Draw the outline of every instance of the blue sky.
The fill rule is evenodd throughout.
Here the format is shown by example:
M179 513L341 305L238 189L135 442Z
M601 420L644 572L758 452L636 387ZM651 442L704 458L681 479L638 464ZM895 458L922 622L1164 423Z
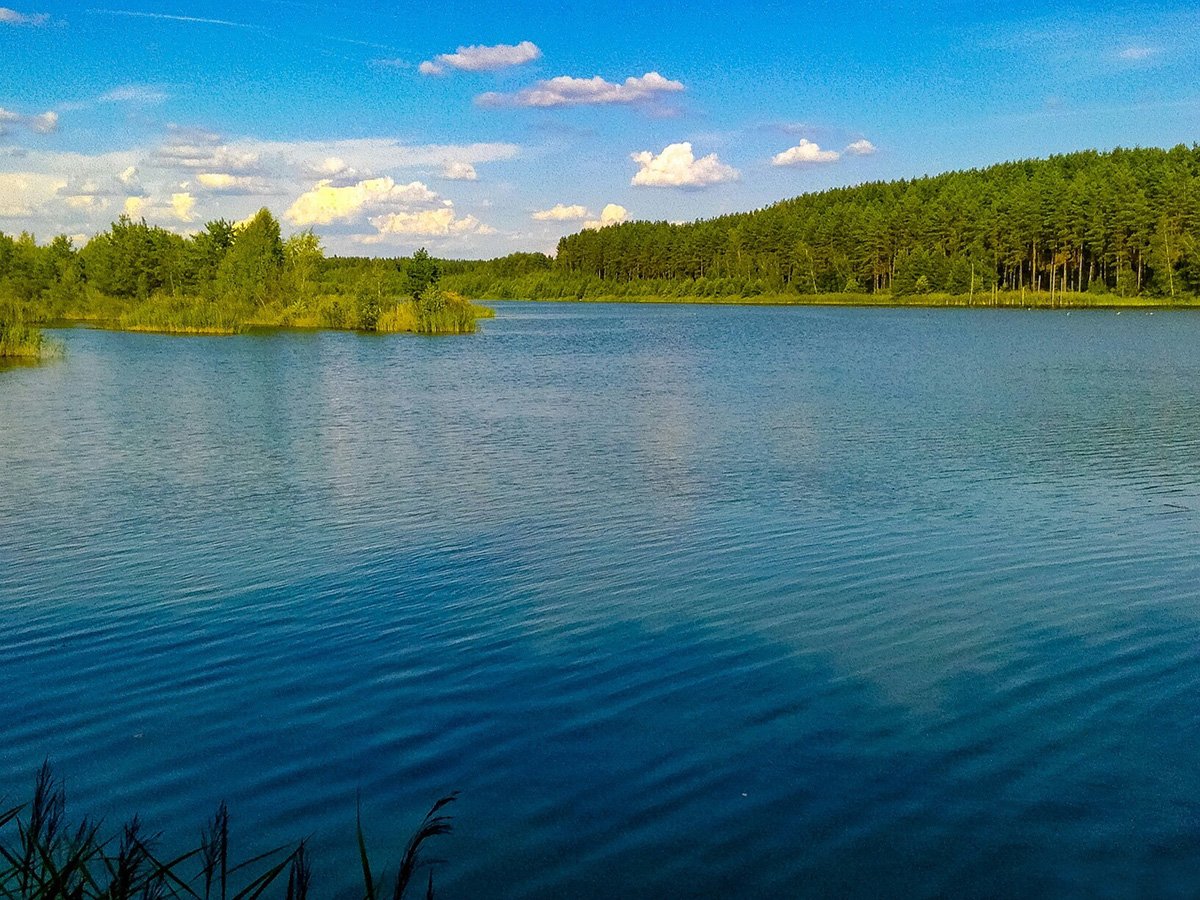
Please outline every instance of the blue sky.
M1081 149L1192 143L1200 138L1200 10L1192 3L671 3L370 3L365 0L242 0L238 4L159 0L1 1L0 30L0 231L88 236L125 211L185 233L216 217L240 220L266 204L282 218L287 232L313 227L332 253L407 254L419 245L449 256L482 257L526 249L551 251L560 235L628 218L684 220L753 208L807 191Z

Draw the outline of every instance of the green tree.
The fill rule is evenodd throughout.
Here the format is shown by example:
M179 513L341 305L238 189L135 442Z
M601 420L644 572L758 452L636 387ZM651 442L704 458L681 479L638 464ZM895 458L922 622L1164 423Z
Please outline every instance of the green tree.
M414 300L420 303L431 289L435 287L440 277L440 269L437 263L424 248L419 248L405 266L406 284L407 291Z
M279 223L267 209L263 208L247 223L237 228L232 244L221 262L217 280L219 292L227 299L235 303L264 306L278 299L280 291L280 281L284 263L284 250Z

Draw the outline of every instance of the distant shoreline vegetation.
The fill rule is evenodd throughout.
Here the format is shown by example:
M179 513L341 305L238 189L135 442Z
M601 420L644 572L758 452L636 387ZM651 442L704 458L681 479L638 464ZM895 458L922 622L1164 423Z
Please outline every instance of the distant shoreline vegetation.
M640 221L583 231L560 240L555 257L520 253L494 261L445 263L445 285L470 297L494 299L726 302L1067 307L1194 305L1200 292L1200 146L1083 152L916 179L864 185L808 194L755 211L685 224Z
M38 327L58 321L80 321L111 328L184 334L233 334L258 326L440 334L473 333L478 319L493 314L466 299L776 304L1087 308L1092 307L1196 307L1200 296L1200 145L1189 147L1084 152L911 180L867 184L796 197L756 211L685 224L633 221L563 237L554 256L525 252L485 261L433 260L423 249L407 259L327 258L311 230L283 239L277 219L265 208L243 224L215 220L189 238L124 217L78 249L63 235L41 246L27 233L15 238L0 233L0 356L37 358L46 352Z
M188 238L125 216L77 250L64 235L40 246L29 233L16 238L0 233L0 357L42 358L48 347L38 327L61 322L83 322L106 328L179 334L236 334L253 327L289 327L428 334L464 334L476 331L477 320L493 313L440 286L440 265L423 250L406 259L326 259L318 239L310 230L283 240L277 219L265 208L243 224L215 220Z

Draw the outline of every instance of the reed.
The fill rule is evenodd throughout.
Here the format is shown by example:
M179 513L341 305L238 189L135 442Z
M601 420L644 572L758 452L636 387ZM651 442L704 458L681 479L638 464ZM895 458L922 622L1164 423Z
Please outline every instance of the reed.
M474 333L477 329L477 319L494 317L494 310L475 304L455 292L432 291L420 301L412 300L402 301L381 312L376 322L375 330L382 333L406 332L420 334L461 334Z
M196 900L256 900L270 892L287 900L307 900L314 880L305 840L293 846L283 846L238 863L231 860L229 808L223 803L202 830L197 845L171 857L161 853L159 836L147 834L138 817L106 836L99 822L86 818L73 825L67 818L65 788L46 762L36 776L33 797L29 802L0 812L0 898L7 900L162 900L173 898ZM452 833L452 819L443 811L457 796L453 794L438 800L409 840L392 879L374 874L359 816L357 830L365 899L373 900L388 892L393 900L402 900L413 889L424 887L427 899L434 896L432 865L421 854L429 840ZM425 885L418 884L419 873L429 870Z

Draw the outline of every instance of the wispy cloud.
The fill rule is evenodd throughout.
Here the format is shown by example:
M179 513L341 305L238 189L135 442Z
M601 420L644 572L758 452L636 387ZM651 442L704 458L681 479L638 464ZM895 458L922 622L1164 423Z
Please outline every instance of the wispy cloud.
M1147 46L1133 45L1125 48L1119 51L1117 55L1120 60L1139 62L1149 60L1162 55L1161 48Z
M413 64L401 58L389 57L387 58L376 58L369 61L369 65L377 68L392 69L411 69Z
M50 20L49 14L43 13L22 13L7 7L0 7L0 24L30 27L38 27L46 25Z
M255 30L257 26L223 19L186 16L161 13L126 10L102 9L89 9L88 13L93 14L137 18L195 24L201 24Z
M473 72L497 70L521 65L540 59L543 52L532 42L527 40L514 45L501 44L489 46L482 45L460 46L455 53L438 55L435 59L422 62L418 68L422 75L443 75L450 69Z
M114 103L131 103L147 105L154 105L166 101L170 96L161 86L137 84L128 84L116 87L98 97L101 102Z
M681 82L667 79L653 70L640 77L629 77L622 83L609 82L601 77L581 78L562 76L542 81L515 93L501 93L491 92L479 95L476 99L476 104L487 107L499 107L510 106L544 108L592 105L637 104L658 100L665 95L681 92L685 89Z

